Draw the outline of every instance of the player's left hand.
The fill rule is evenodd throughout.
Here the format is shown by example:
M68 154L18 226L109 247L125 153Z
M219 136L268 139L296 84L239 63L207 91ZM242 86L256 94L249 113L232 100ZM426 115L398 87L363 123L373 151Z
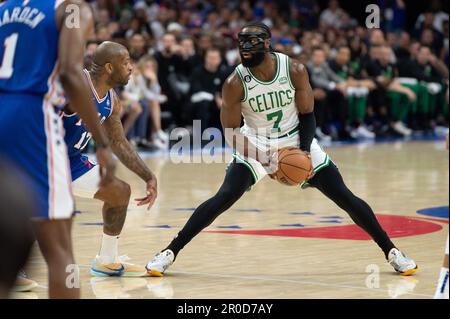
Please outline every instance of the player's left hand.
M138 198L134 200L137 201L137 206L148 205L147 210L151 208L157 197L157 180L155 176L153 174L153 177L149 180L147 182L146 188L146 192L147 196L142 198Z

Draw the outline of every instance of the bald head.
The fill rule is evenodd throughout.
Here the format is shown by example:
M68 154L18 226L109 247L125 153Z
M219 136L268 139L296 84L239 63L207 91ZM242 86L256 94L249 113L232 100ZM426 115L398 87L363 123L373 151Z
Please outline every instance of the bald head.
M96 50L93 58L93 62L99 66L103 66L107 63L112 63L114 59L120 57L129 51L121 44L109 41L104 41L98 46Z
M127 84L132 71L132 67L128 50L121 44L109 41L105 41L98 46L93 56L92 71L96 76L104 78L108 85L112 87L119 85L125 85Z

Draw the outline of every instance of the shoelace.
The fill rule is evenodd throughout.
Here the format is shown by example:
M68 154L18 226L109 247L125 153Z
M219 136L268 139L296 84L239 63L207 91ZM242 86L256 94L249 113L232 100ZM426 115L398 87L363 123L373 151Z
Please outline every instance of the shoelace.
M162 253L158 253L151 261L151 263L154 263L162 259L169 259L170 254L167 253L169 252L160 252Z
M395 254L396 258L393 258L391 261L391 263L395 263L395 264L399 265L407 263L409 264L410 262L409 258L404 255L400 250L398 253L399 254Z
M410 263L409 259L402 253L400 252L399 256L400 255L399 261L402 263Z
M156 262L160 259L165 257L165 254L161 253L159 253L155 255L151 261L151 263L155 263Z

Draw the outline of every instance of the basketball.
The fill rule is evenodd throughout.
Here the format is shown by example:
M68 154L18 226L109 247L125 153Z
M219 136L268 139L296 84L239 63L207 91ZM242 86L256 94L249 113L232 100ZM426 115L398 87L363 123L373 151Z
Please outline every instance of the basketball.
M278 158L279 164L278 170L276 173L277 179L281 184L292 186L297 185L301 183L306 180L312 167L312 164L310 159L305 152L296 147L287 147L279 150Z

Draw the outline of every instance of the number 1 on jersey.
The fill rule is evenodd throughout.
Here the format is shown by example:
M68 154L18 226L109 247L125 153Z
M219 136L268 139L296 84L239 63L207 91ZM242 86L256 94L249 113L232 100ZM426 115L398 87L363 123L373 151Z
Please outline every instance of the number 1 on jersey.
M275 120L274 125L272 129L272 133L280 132L281 130L279 126L280 123L283 115L282 109L273 113L267 114L267 120L270 121L274 119L275 117Z
M0 79L8 79L12 77L14 69L13 68L14 57L18 38L18 33L13 33L13 34L5 39L4 44L4 48L3 57L0 63Z

